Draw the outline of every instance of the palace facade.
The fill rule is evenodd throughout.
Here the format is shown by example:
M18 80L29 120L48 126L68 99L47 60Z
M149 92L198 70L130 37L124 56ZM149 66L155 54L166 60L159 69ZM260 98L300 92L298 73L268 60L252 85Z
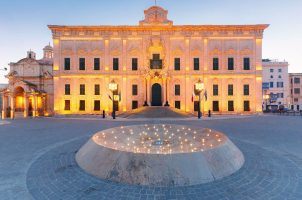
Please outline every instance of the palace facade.
M53 35L54 53L53 73L54 77L54 114L100 114L102 110L111 111L113 107L120 112L124 112L144 106L171 106L192 113L197 112L199 105L199 100L195 90L195 84L199 81L204 82L204 89L201 96L201 108L204 113L210 110L216 113L253 113L262 112L262 44L263 32L269 26L264 24L260 25L173 25L172 21L167 19L168 11L158 6L153 6L145 11L145 19L139 22L138 26L67 26L49 25ZM117 83L116 99L112 104L112 92L108 89L111 82Z

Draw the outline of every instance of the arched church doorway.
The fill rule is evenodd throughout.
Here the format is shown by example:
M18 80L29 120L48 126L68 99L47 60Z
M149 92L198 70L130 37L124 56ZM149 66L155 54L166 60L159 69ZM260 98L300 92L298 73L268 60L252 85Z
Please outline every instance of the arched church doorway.
M154 85L153 83L152 90L152 101L151 105L154 106L162 106L162 88L160 84L156 83Z

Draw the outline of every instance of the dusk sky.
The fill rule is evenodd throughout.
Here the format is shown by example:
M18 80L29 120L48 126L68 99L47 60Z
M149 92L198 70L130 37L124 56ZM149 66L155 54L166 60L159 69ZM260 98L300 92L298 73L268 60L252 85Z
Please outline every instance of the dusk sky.
M42 58L42 50L45 45L52 41L50 31L47 27L48 24L61 25L137 25L139 20L143 18L143 10L155 4L153 0L149 0L53 0L49 1L37 0L0 0L0 10L0 68L8 67L8 62L16 62L26 56L26 51L30 49L36 52L38 58ZM187 25L200 24L270 24L270 27L265 31L263 43L263 58L280 59L282 62L284 59L290 63L289 72L302 72L302 0L292 0L288 1L282 0L158 0L158 4L169 11L169 19L174 21L175 25L185 24ZM0 71L0 83L6 82L3 75L8 72Z

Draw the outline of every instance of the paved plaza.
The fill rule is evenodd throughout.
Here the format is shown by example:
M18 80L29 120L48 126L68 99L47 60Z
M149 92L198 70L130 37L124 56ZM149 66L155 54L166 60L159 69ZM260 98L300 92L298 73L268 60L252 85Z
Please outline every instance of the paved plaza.
M31 120L22 119L0 123L0 200L13 199L35 199L39 200L48 199L176 199L250 200L254 199L269 200L302 199L302 116L250 116L236 118L232 117L218 118L214 120L205 120L201 121L195 120L142 119L121 120L113 121L108 119L94 118L38 118ZM146 123L162 123L188 125L199 127L211 128L223 132L238 146L245 156L245 163L239 171L232 175L208 184L180 187L151 187L127 185L98 179L87 174L76 164L74 156L80 147L96 132L113 127L140 124Z

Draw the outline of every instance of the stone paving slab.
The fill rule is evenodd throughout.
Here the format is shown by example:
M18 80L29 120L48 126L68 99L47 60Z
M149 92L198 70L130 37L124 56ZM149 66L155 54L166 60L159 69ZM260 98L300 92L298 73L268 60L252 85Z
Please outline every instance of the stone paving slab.
M53 149L43 155L34 162L27 174L27 185L28 189L35 199L198 199L202 198L219 200L226 199L236 200L249 199L301 199L302 197L296 192L302 179L302 170L297 167L293 162L285 157L281 156L252 144L242 142L238 140L236 143L246 156L246 162L242 168L235 174L212 183L192 186L178 187L154 187L129 185L117 183L99 179L85 173L77 164L75 160L75 154L86 140L80 139L78 140Z

